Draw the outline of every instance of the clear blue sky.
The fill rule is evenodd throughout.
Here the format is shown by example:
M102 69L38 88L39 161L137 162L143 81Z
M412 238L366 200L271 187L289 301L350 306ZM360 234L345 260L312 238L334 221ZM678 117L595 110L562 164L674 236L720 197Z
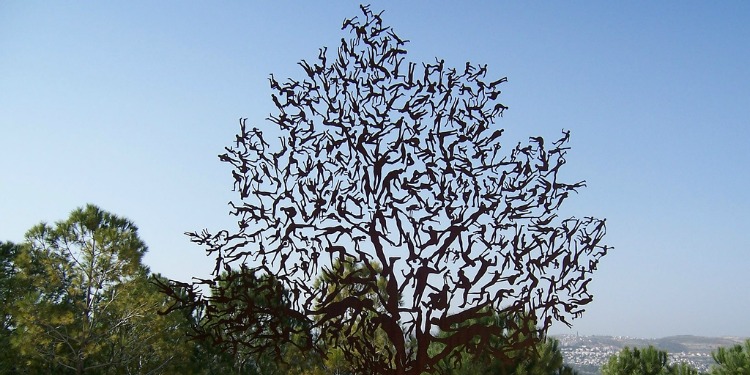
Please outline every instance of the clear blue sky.
M572 148L564 173L570 180L587 179L589 187L567 201L566 212L607 218L609 244L617 248L604 258L590 286L596 298L571 330L557 326L552 331L656 337L678 334L750 336L750 201L746 192L750 181L750 3L727 1L714 5L707 2L587 2L517 3L436 1L432 2L373 2L373 9L385 9L384 20L408 40L411 61L433 60L437 55L458 68L468 61L489 64L489 76L508 76L504 103L511 107L499 124L515 135L557 137L561 128L573 129ZM283 2L263 5L247 2L229 2L214 6L200 2L10 2L0 2L0 240L21 241L26 230L38 222L65 219L70 211L89 202L135 221L150 250L144 261L155 271L177 280L208 275L212 266L200 248L191 244L182 232L233 226L226 203L234 197L230 170L215 157L233 140L240 116L261 128L272 109L267 78L271 72L279 78L304 76L296 61L316 58L319 46L338 46L342 19L359 14L356 2Z

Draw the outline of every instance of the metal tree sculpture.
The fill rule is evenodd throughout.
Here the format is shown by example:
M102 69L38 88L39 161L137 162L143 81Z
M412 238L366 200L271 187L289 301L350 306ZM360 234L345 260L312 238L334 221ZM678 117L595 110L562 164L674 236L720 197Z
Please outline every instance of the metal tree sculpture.
M504 130L492 126L507 107L498 101L502 79L486 80L487 66L468 63L459 69L447 67L442 60L421 64L406 61L406 42L382 23L381 16L362 6L362 17L345 20L342 28L350 32L332 59L323 47L316 63L299 62L307 77L280 83L271 76L272 99L279 113L268 118L280 131L278 147L260 130L247 127L244 119L235 143L219 158L233 166L234 186L241 200L230 204L240 226L236 232L194 233L190 236L216 258L215 278L189 284L173 282L171 289L188 289L172 308L201 307L206 314L197 334L216 337L232 345L260 351L292 343L304 349L340 348L356 367L371 373L416 374L435 372L438 360L456 360L458 350L472 354L487 349L497 356L530 344L526 338L545 332L555 319L565 323L581 314L592 298L587 291L590 275L609 247L599 244L605 233L605 221L593 218L559 220L556 213L562 202L585 182L570 184L558 181L558 171L565 162L569 133L548 144L540 137L531 137L528 144L505 148L499 144ZM260 313L228 306L225 302L251 292L216 293L217 281L249 274L272 280L279 290ZM498 313L526 318L507 320L511 326L458 324ZM489 346L489 340L515 332L504 346ZM378 331L388 338L385 345L366 339ZM213 296L200 295L201 284L215 287ZM317 277L324 285L315 288L310 281ZM293 320L304 324L281 324Z

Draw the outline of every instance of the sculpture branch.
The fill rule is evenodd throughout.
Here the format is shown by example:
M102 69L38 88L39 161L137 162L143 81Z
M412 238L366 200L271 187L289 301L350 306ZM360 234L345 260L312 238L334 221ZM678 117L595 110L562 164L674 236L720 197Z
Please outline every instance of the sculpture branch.
M569 324L593 298L586 289L592 272L609 247L600 244L605 232L604 221L590 217L559 219L556 212L571 193L584 186L585 182L565 183L557 179L568 149L569 131L553 143L536 136L511 148L502 147L503 130L494 125L508 107L499 101L504 78L487 78L488 66L469 63L457 70L440 59L427 63L407 62L406 42L383 23L380 15L363 6L362 17L345 20L342 29L348 32L333 57L322 47L316 62L300 61L304 79L281 82L270 76L272 99L278 112L268 118L280 136L275 140L240 119L240 134L219 158L233 166L234 187L241 199L230 204L239 226L234 232L189 234L217 260L212 280L197 280L194 287L209 286L214 293L208 297L194 291L177 306L200 306L205 312L200 334L228 344L279 353L281 346L289 343L324 354L333 345L359 368L380 373L413 374L436 371L436 364L461 349L471 353L487 350L500 357L530 345L529 340L557 321ZM503 327L464 323L494 314L511 317ZM387 342L378 344L363 337L382 332ZM488 342L513 332L504 345L492 347ZM244 285L242 280L261 280L259 285ZM250 299L243 287L254 288Z

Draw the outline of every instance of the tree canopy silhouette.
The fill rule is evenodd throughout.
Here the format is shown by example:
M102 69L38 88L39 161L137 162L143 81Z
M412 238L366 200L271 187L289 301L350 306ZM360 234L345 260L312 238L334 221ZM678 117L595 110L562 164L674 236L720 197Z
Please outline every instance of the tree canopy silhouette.
M600 243L605 233L605 221L591 217L560 219L557 214L560 205L585 182L566 183L557 178L568 150L569 131L551 143L538 136L511 147L502 146L503 130L494 124L507 108L499 101L504 78L487 79L488 66L467 63L459 68L449 67L442 58L425 64L407 61L406 41L384 24L381 15L362 5L362 15L344 21L342 29L349 33L333 54L322 47L316 62L300 61L303 79L280 82L270 75L271 96L278 112L269 117L273 133L249 126L243 118L234 144L218 157L233 167L234 188L240 199L229 204L238 221L237 229L189 233L192 239L216 259L213 279L198 279L191 283L174 281L164 289L176 298L174 308L202 309L207 315L206 324L225 324L215 328L235 330L244 327L247 335L222 335L229 346L258 344L272 352L292 342L317 352L335 345L358 367L372 373L415 374L435 372L436 364L458 349L470 353L488 351L497 358L534 343L529 339L545 331L555 320L568 324L593 299L587 289L591 273L608 248ZM204 296L202 285L216 289L222 273L241 267L261 278L270 277L283 288L266 306L282 306L274 312L280 321L304 319L310 335L303 341L295 329L252 329L253 319L225 320L221 293ZM522 317L515 327L455 324L499 313ZM349 332L354 325L368 332L383 330L391 346L378 347ZM516 335L506 347L486 343L509 332ZM326 286L314 287L310 281L324 273ZM541 324L536 329L525 318ZM335 298L345 290L346 298ZM212 330L202 329L199 337Z

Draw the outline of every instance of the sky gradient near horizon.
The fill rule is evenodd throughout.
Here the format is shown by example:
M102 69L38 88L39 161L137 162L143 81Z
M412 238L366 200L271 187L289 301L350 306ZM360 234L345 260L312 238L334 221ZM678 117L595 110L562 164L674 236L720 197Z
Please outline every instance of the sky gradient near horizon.
M422 1L405 3L372 2L372 9L384 9L383 20L406 40L411 62L444 58L447 65L461 67L467 61L489 65L488 77L508 77L503 102L510 108L496 125L507 129L510 137L545 136L556 140L563 128L572 130L572 148L562 173L571 181L585 179L589 186L565 202L565 213L608 218L606 243L616 248L603 259L589 287L595 297L582 318L573 321L573 329L557 324L550 332L658 337L682 334L750 337L750 255L750 201L746 194L750 178L750 2L632 2L617 4L594 2L527 3ZM38 223L62 220L74 209L90 202L135 222L150 250L144 260L151 270L178 279L209 275L213 262L182 233L205 228L215 230L236 225L229 216L227 202L234 199L230 169L215 157L234 140L240 116L261 128L271 125L264 119L273 112L267 76L304 78L298 60L314 60L323 45L333 52L344 34L342 20L359 14L357 3L338 1L318 4L298 2L259 3L95 2L55 3L10 1L0 5L0 240L20 242L26 230Z

